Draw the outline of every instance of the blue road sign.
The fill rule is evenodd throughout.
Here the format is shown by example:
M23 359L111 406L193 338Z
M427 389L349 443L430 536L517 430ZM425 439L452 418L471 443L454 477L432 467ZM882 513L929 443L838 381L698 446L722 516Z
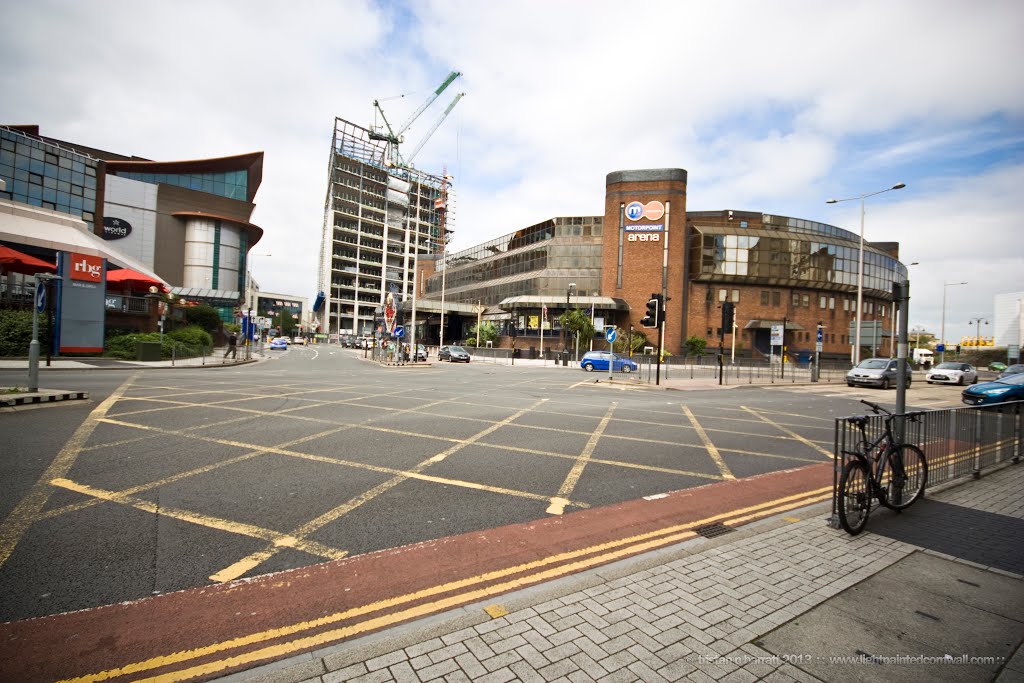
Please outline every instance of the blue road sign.
M945 345L943 344L937 344L935 348L935 352L941 353L945 351Z
M402 326L396 326L393 333L396 338L402 338L404 335L404 327Z
M37 312L43 312L45 308L46 294L45 284L42 282L37 282L35 298L35 304Z
M605 335L606 341L610 342L614 342L617 337L616 328L608 328Z
M823 340L823 332L821 328L817 329L817 336L816 341L818 342L822 342Z

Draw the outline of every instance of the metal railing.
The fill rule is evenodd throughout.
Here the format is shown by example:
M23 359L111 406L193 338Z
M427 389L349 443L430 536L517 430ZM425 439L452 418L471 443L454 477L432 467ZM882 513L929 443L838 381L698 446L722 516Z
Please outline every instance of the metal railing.
M916 420L895 421L892 428L899 441L916 445L924 452L928 467L927 488L967 477L979 478L984 470L1020 461L1024 447L1024 400L990 405L923 411ZM842 469L848 457L842 451L860 450L862 437L858 429L844 418L836 418L835 425L832 512L832 519L836 520L838 483ZM866 433L869 440L877 439L884 430L884 415L867 415Z
M771 363L767 360L753 359L738 359L734 361L727 360L722 368L722 385L752 384L805 383L815 381L813 364L787 362L784 368L778 361ZM719 368L717 358L712 356L676 357L672 356L663 359L660 373L662 379L719 379ZM850 368L849 362L821 362L816 381L823 383L845 383L846 375ZM634 354L632 358L639 366L638 377L645 381L655 382L656 369L656 355Z

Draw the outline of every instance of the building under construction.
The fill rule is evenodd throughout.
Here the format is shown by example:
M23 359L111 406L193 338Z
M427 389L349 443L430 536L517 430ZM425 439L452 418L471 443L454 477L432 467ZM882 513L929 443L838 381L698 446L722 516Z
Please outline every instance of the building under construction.
M457 95L409 154L399 150L405 133L448 86L462 75L454 70L397 129L390 125L378 100L373 103L383 125L365 128L336 117L332 139L322 238L318 289L325 297L320 330L329 334L371 334L378 311L394 312L413 296L417 261L442 253L451 230L452 206L449 177L433 175L417 170L411 162L465 93ZM391 331L395 318L386 320Z
M327 295L320 327L325 334L372 334L376 312L383 307L388 292L399 305L413 295L416 259L441 252L451 219L450 182L445 177L428 174L395 160L392 142L374 131L336 117L331 149L328 188L325 206L318 289Z

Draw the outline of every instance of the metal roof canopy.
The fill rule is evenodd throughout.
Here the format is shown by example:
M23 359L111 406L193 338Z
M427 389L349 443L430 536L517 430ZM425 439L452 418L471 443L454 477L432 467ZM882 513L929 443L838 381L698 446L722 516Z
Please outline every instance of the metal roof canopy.
M502 308L508 309L525 308L538 308L543 305L556 308L565 308L565 296L524 295L504 299L498 304ZM629 311L631 306L623 300L617 298L598 296L570 296L570 305L577 308L590 308L591 304L596 309Z
M744 329L769 329L774 325L783 325L783 320L762 320L756 319L754 320L750 320L744 327ZM791 320L787 320L785 329L790 330L803 331L805 328L801 325Z

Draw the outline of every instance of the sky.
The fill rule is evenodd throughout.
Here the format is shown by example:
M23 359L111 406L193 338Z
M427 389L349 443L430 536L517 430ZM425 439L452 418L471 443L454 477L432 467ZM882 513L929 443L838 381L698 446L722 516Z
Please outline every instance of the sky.
M994 295L1024 291L1024 230L1015 217L1024 186L1024 4L1018 0L928 0L821 2L816 0L622 1L335 0L263 1L0 0L0 123L40 125L42 135L154 160L182 160L264 151L264 173L252 220L266 232L252 253L256 280L267 291L315 297L334 117L370 126L377 99L392 123L404 121L454 69L464 74L408 129L405 149L412 151L457 92L467 93L414 159L418 169L454 175L453 249L465 248L556 216L602 214L607 173L628 169L686 168L690 211L734 209L797 217L860 232L860 197L905 182L906 188L865 199L864 239L900 243L900 259L911 266L910 326L938 334L944 314L948 341L994 327ZM827 205L828 198L855 199Z

